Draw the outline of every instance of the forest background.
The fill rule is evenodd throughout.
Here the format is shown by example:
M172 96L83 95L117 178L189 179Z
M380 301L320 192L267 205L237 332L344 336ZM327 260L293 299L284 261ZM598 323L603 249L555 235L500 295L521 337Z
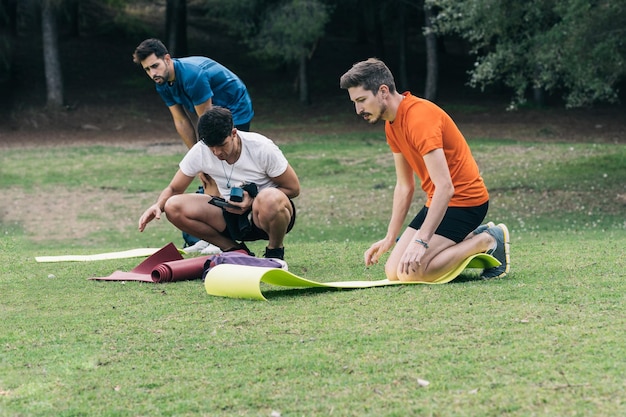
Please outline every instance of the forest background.
M386 61L394 73L400 90L408 90L435 101L450 99L488 100L498 98L500 108L553 107L561 108L620 107L626 76L626 1L555 0L551 1L507 2L487 0L362 1L284 0L243 0L228 2L213 0L172 0L151 2L136 0L1 0L0 5L0 76L2 121L15 130L25 124L19 113L34 108L38 113L44 106L50 118L54 110L73 111L88 103L90 97L121 91L111 96L121 100L108 106L124 106L129 95L142 102L131 84L139 74L127 59L135 45L148 36L162 37L173 56L201 54L213 57L236 71L257 96L272 96L262 86L280 87L285 94L271 98L294 98L304 106L338 96L337 78L355 61L374 55Z

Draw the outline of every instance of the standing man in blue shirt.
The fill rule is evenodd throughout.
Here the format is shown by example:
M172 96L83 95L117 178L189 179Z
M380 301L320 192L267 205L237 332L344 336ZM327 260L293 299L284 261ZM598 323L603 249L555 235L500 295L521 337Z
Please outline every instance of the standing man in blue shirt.
M152 38L143 41L135 50L133 56L134 62L141 66L147 74L156 84L157 91L171 112L177 131L189 149L197 142L196 126L197 118L214 105L227 108L231 111L235 126L238 130L249 131L251 119L254 115L251 99L244 83L229 69L212 59L198 56L179 58L172 58L164 44L160 40Z

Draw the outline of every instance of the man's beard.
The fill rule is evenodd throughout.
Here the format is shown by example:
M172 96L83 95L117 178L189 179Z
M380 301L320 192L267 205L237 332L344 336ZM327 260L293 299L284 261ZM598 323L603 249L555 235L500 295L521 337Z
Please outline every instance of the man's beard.
M386 111L387 110L387 106L385 104L381 104L380 108L376 117L373 117L373 114L369 113L362 112L360 115L361 115L361 117L369 116L367 120L369 124L376 124L381 120L383 115Z
M157 76L153 77L153 81L158 84L160 85L164 84L169 81L170 75L170 74L168 70L166 69L163 74L162 76Z

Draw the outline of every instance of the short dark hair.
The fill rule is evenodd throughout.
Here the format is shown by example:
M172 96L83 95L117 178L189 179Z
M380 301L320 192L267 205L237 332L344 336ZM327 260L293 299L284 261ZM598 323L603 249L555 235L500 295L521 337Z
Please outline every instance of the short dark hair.
M154 38L150 38L145 40L138 45L133 54L133 61L137 64L141 64L141 62L153 54L160 59L164 58L169 53L167 49L163 43L158 39Z
M229 109L218 106L214 106L207 111L198 119L198 135L201 141L210 147L221 145L224 141L232 132L234 126L233 123L232 115Z
M362 86L365 90L372 91L375 95L382 84L386 85L391 93L396 91L395 81L393 75L384 62L376 58L369 58L367 60L355 63L350 70L345 73L340 79L340 88L345 89Z

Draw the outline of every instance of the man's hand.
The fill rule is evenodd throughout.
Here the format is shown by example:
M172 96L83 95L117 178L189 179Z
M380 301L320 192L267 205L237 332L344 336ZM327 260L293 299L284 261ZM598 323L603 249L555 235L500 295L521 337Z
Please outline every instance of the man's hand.
M364 257L365 265L370 266L374 264L377 264L381 256L389 250L393 246L394 242L384 239L375 243L365 252Z
M420 244L415 243L411 243L406 249L400 262L400 267L401 273L409 275L415 273L421 266L421 260L426 250L426 248Z
M236 208L225 208L225 210L231 213L236 214L241 214L246 212L252 209L253 201L254 203L254 198L251 197L247 191L244 191L243 196L243 200L240 202L228 201L232 206L236 206Z
M138 225L139 232L143 232L147 224L154 219L160 220L161 215L162 211L157 204L154 204L143 213L139 220Z
M219 195L219 190L215 181L212 177L205 173L201 173L197 175L203 185L204 191L205 194L212 195Z

